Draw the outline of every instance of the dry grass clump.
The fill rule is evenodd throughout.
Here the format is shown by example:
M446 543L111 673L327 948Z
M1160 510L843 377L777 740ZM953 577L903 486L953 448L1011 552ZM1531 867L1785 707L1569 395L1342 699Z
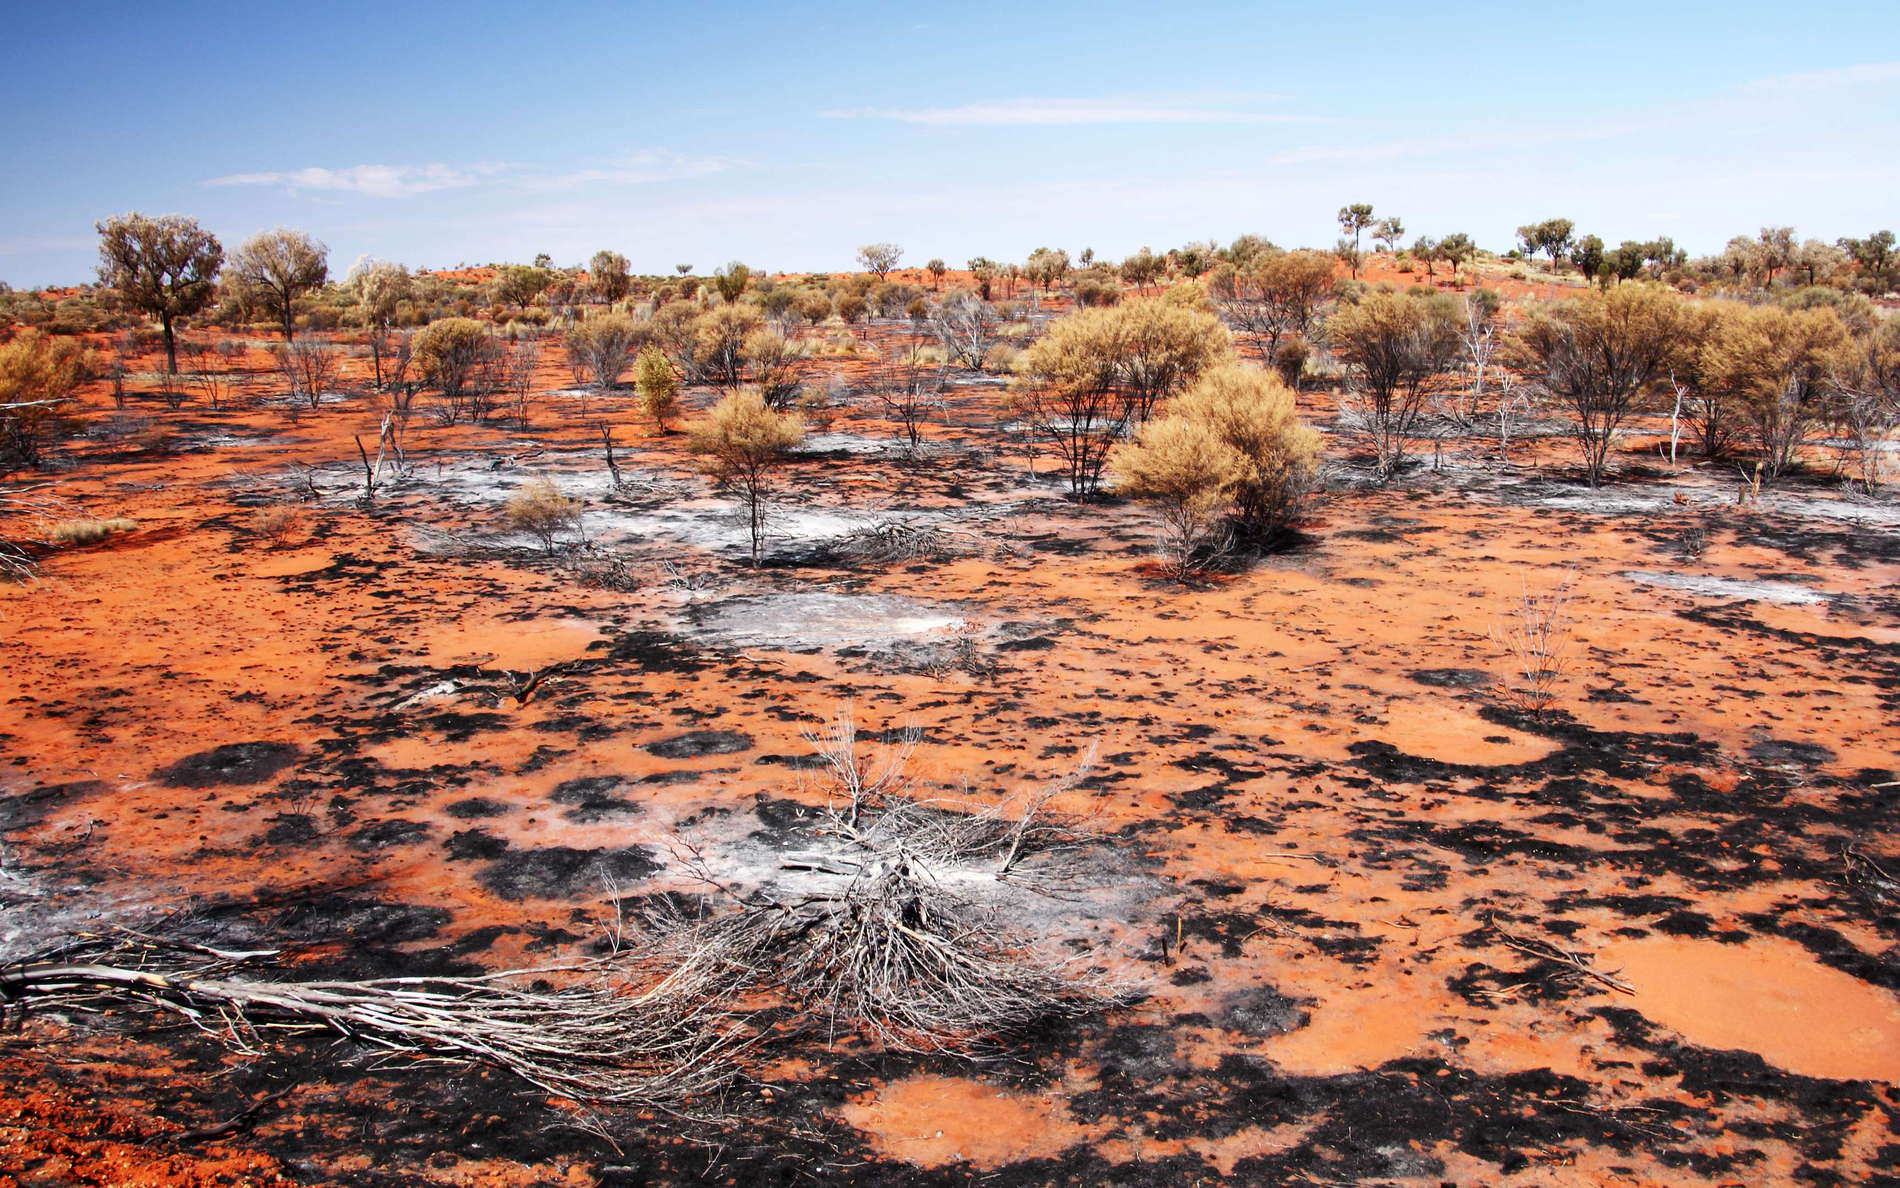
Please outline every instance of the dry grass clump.
M128 518L117 517L106 519L79 519L60 521L52 524L47 533L48 542L58 545L77 546L95 544L114 534L133 531L137 526L136 521Z
M896 563L924 560L942 560L969 554L973 550L968 542L938 526L897 521L884 521L854 530L837 545L837 552L848 559L873 563Z
M293 535L301 527L303 520L301 512L295 507L285 504L271 504L253 510L248 526L252 535L278 543L282 543Z

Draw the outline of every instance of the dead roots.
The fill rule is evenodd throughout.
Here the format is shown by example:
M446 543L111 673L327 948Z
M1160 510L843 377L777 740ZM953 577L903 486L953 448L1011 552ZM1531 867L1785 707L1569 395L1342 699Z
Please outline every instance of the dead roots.
M1055 785L974 812L930 803L912 796L903 767L916 736L904 733L875 766L860 755L852 721L846 715L811 740L825 762L833 798L818 829L821 848L783 855L781 884L740 897L737 908L692 919L676 918L661 929L683 965L709 961L720 969L730 996L765 996L784 1002L828 1039L852 1034L892 1049L970 1053L1029 1023L1096 1012L1125 999L1128 991L1077 958L1060 959L1038 949L1033 937L1004 919L1000 904L1016 894L1057 895L1080 887L1081 852L1102 840L1079 820L1051 807L1087 770Z
M0 969L0 1002L23 1012L29 1005L65 1013L94 1012L129 1001L180 1016L239 1052L256 1053L273 1035L329 1029L391 1056L484 1063L503 1068L551 1094L588 1102L672 1110L730 1078L732 1052L742 1042L702 984L612 960L474 976L295 982L270 981L263 976L276 951L229 952L123 930L79 937Z

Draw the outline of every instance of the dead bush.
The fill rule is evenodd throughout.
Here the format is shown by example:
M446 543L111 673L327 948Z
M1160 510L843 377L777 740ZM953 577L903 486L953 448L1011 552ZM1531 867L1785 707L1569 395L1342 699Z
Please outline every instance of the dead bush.
M51 525L46 533L49 542L60 545L75 546L95 544L114 534L132 531L137 527L136 522L128 518L118 517L107 519L81 519L58 521Z
M281 545L295 534L302 525L303 518L300 510L287 504L269 504L254 510L249 520L249 529L252 535Z
M1507 696L1516 707L1529 714L1542 715L1555 706L1570 664L1569 582L1565 581L1546 594L1533 594L1527 585L1491 629L1492 638L1515 668L1515 679L1505 686Z

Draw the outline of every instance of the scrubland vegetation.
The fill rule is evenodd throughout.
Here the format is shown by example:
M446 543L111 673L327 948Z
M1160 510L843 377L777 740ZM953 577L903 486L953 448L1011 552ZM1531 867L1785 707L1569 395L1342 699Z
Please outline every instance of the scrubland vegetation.
M981 1075L1012 1078L996 1125L1022 1130L1020 1159L931 1163L1036 1182L1539 1182L1540 1166L1864 1182L1892 1170L1895 898L1893 727L1900 551L1900 265L1890 231L1825 244L1773 226L1694 259L1666 238L1611 246L1558 217L1524 225L1511 245L1409 235L1401 217L1349 203L1330 251L1241 237L1107 259L1060 249L907 268L895 242L862 246L858 273L636 272L623 253L431 271L365 258L339 277L321 242L282 228L229 251L189 217L103 220L98 284L0 297L0 544L19 716L0 730L26 780L1 785L0 898L19 924L0 934L0 999L39 1043L132 1060L74 1028L91 1013L157 1012L195 1024L193 1061L244 1060L236 1121L173 1145L236 1136L304 1080L415 1076L450 1085L437 1107L526 1168L580 1142L604 1182L762 1181L803 1160L869 1184L955 1107L903 1114L896 1087ZM1709 1030L1660 968L1729 969L1699 945L1746 949L1761 981L1841 978L1843 1013L1879 1052ZM169 889L108 902L75 873L110 859ZM120 656L95 631L126 632L149 601L162 622ZM120 838L138 829L188 850L175 871Z

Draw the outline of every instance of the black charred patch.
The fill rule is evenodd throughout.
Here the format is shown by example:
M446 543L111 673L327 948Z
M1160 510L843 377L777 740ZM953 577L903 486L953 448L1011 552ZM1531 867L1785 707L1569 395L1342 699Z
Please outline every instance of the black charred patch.
M273 823L260 838L264 844L275 846L290 846L307 844L322 836L317 819L309 813L286 813L275 818Z
M296 761L300 753L299 748L291 743L260 741L226 744L187 756L154 772L152 777L169 787L198 788L233 785L251 785L266 782Z
M578 778L565 781L553 788L550 799L556 803L572 806L566 815L571 819L584 822L596 821L611 816L636 814L642 811L641 806L614 793L628 782L623 777L610 775Z
M654 756L670 759L685 759L742 752L755 746L752 737L741 732L729 731L693 731L649 744L644 748Z
M1751 744L1747 749L1749 756L1763 763L1780 764L1810 768L1822 766L1833 761L1837 755L1829 748L1820 744L1798 741L1770 739Z
M1483 670L1464 668L1413 669L1408 675L1413 681L1430 687L1460 689L1485 687L1493 683L1495 678Z
M459 800L447 805L444 810L449 816L459 819L484 819L503 815L509 810L509 806L503 802L481 797L473 797Z
M378 822L355 831L350 837L349 844L354 850L375 850L416 843L426 838L433 831L426 823L397 818Z
M625 634L614 639L608 653L608 659L617 663L632 663L645 671L671 673L694 673L709 667L700 649L676 636L661 632L642 631Z
M444 846L450 861L477 860L491 860L499 857L510 849L510 843L479 828L472 828L454 833L445 841Z
M1245 989L1228 996L1225 1007L1216 1021L1225 1029L1252 1037L1269 1037L1287 1033L1307 1025L1311 1017L1296 1001L1268 986Z
M492 863L477 876L482 885L502 899L515 901L533 898L562 899L584 895L601 889L611 881L626 882L641 880L662 868L646 849L637 846L617 849L585 849L554 847L510 851Z
M79 781L52 785L43 785L16 795L0 797L0 833L26 829L38 825L53 813L105 791L107 787L102 781Z

